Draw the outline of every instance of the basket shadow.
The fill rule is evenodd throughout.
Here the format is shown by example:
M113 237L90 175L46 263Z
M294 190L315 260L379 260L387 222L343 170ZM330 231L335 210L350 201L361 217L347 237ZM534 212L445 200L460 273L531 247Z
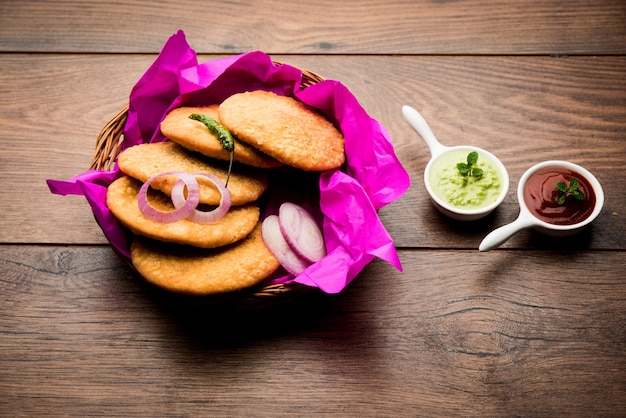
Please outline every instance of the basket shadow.
M258 340L279 338L291 335L317 326L332 309L333 302L340 296L332 296L316 291L273 305L265 305L261 307L244 307L226 304L214 304L207 300L168 293L145 284L146 294L168 324L165 332L173 333L182 338L192 347L205 349L218 348L239 347Z
M259 306L256 302L250 305L241 305L236 298L230 305L216 304L214 299L181 295L166 291L147 282L132 268L125 266L119 282L113 289L116 303L136 309L140 309L142 318L138 332L149 332L165 344L174 344L178 352L183 352L191 358L203 358L207 352L247 348L278 344L299 344L307 340L307 347L314 343L326 345L330 341L338 348L369 338L373 338L372 324L376 322L376 310L384 298L372 286L383 285L373 278L384 275L392 268L381 262L365 267L363 276L351 284L339 294L331 295L312 288L310 292L294 292L298 296L281 297ZM372 290L378 296L372 297Z

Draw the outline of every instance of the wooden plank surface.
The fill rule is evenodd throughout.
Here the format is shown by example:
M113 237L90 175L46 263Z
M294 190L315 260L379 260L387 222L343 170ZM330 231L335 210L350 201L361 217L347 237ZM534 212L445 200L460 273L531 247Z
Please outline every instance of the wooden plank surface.
M285 2L277 0L223 2L28 0L2 0L0 8L0 212L0 416L310 416L626 416L626 198L623 160L626 152L626 2L619 0L477 0L434 1L426 0ZM379 211L399 250L403 272L375 259L341 295L313 294L296 302L260 312L225 312L195 300L174 298L146 285L112 253L83 198L50 195L44 179L66 179L85 170L92 159L97 132L126 102L131 88L156 57L167 38L181 28L202 61L258 49L276 58L343 82L371 115L386 127L413 183L404 197ZM522 173L537 161L557 157L587 166L605 186L605 209L590 229L572 239L551 239L532 231L520 232L498 250L482 254L475 249L486 232L515 218L518 211L515 189ZM430 156L427 148L401 117L400 106L410 104L422 112L445 145L466 143L490 149L506 163L512 180L507 200L491 217L479 222L457 224L438 214L426 197L421 175Z
M326 412L335 416L415 416L573 416L584 410L586 416L619 416L626 408L626 283L613 267L624 264L623 253L477 252L402 251L403 274L383 262L373 262L343 295L331 297L312 296L293 307L249 315L210 314L197 306L183 305L144 286L117 259L107 247L1 246L0 255L2 305L0 351L3 371L0 375L0 410L31 416L59 410L74 416L96 414L133 416L210 415L292 415ZM562 266L560 275L548 274L556 263Z
M182 27L199 53L234 53L260 49L270 53L313 54L469 54L623 54L626 50L626 4L621 0L548 0L489 0L431 1L395 0L383 2L375 0L319 1L305 3L276 0L228 2L212 1L160 2L156 4L149 0L122 2L94 0L39 1L33 0L3 0L0 4L0 52L74 52L151 53L158 52L168 36Z
M593 226L594 233L575 242L573 248L622 249L626 248L626 179L623 175L623 157L626 153L626 59L622 57L393 57L317 57L276 55L275 59L314 70L328 78L340 80L352 91L368 112L388 129L399 157L412 177L413 185L403 198L381 211L381 216L399 247L428 247L476 248L483 236L495 227L514 220L518 211L516 192L517 182L525 170L537 162L549 159L563 159L584 165L607 186L605 209ZM1 242L26 243L106 243L84 198L51 195L44 179L65 179L86 171L93 156L96 137L100 129L124 104L133 85L153 60L155 56L64 55L5 54L0 65L0 117L3 133L0 155L0 179L2 183L21 184L27 195L8 189L0 189L0 209L6 222L0 233ZM496 213L483 222L458 225L439 215L428 200L422 178L423 170L430 157L427 147L402 118L400 108L405 103L420 109L441 141L447 145L470 144L483 147L498 155L508 167L511 183L508 198ZM522 232L505 245L511 248L544 248L541 237ZM202 55L201 61L212 59Z

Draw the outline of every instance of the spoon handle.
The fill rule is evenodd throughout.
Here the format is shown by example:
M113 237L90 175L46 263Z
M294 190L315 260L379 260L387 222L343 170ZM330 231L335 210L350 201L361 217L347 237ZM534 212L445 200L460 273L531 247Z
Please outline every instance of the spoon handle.
M426 121L418 111L410 106L404 105L402 108L402 113L409 124L422 138L429 148L432 156L438 155L448 148L442 145L437 139Z
M491 250L498 247L520 230L533 226L533 222L527 218L520 215L515 221L494 230L483 239L479 246L479 250L482 252Z

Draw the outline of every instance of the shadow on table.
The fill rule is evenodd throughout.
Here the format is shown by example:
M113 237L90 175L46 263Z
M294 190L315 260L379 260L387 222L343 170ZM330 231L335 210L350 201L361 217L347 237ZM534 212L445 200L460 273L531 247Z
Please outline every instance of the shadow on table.
M156 316L161 318L157 325L162 327L161 332L185 338L188 342L200 347L211 348L238 347L257 340L285 337L318 327L335 308L337 303L345 295L328 295L317 291L305 294L299 298L260 308L235 309L231 306L214 305L209 301L168 293L143 282L142 286L146 298L155 311ZM137 276L138 281L143 280Z
M530 228L519 231L502 244L500 248L507 249L542 250L547 251L582 251L602 244L594 241L593 224L573 235L565 237L556 237L547 235ZM506 221L496 215L491 215L479 220L468 222L453 220L440 215L441 226L445 231L451 243L450 248L463 248L476 249L485 236L494 230L513 221Z

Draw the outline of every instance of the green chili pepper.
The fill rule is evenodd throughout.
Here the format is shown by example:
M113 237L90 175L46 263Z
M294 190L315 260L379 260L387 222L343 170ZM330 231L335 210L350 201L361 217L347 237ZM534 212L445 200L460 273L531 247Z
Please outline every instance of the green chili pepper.
M222 125L214 119L210 117L203 114L191 114L188 118L202 122L209 130L211 132L215 134L224 148L225 149L230 152L233 152L234 148L234 140L230 132Z
M229 130L214 119L206 115L193 113L188 118L201 122L207 127L209 131L216 135L221 144L225 150L229 151L230 155L230 159L227 177L225 184L227 187L230 176L233 162L234 152L234 139Z

